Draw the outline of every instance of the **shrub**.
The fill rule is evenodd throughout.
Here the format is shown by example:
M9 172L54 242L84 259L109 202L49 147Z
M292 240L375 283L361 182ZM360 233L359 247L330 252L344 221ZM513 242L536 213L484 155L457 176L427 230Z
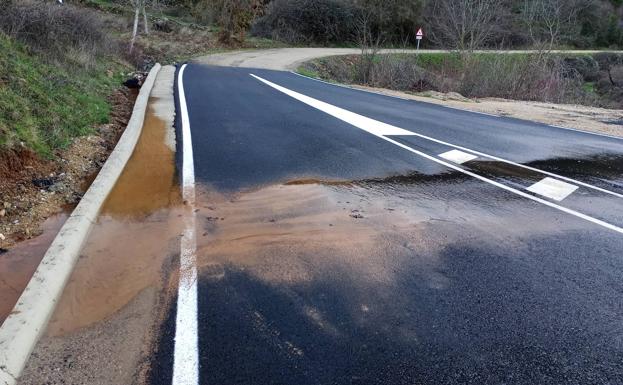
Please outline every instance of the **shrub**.
M0 30L19 41L27 45L50 61L61 63L71 63L83 66L89 66L93 65L97 57L112 52L116 47L116 43L106 34L105 21L100 14L94 11L65 4L61 6L53 3L30 0L21 0L4 3L0 8Z
M595 96L585 89L583 78L579 71L567 65L562 58L546 54L475 54L462 56L449 54L443 59L436 54L428 55L386 55L381 54L376 56L365 78L361 76L363 61L353 56L325 59L317 64L317 68L312 68L323 77L344 82L356 83L377 87L416 92L426 91L457 92L468 97L498 97L512 99L564 103L581 103L596 104Z
M359 15L360 10L349 2L337 0L275 0L269 4L264 16L257 20L252 29L252 33L257 36L275 39L294 44L332 44L348 42L353 40L356 32L356 21Z

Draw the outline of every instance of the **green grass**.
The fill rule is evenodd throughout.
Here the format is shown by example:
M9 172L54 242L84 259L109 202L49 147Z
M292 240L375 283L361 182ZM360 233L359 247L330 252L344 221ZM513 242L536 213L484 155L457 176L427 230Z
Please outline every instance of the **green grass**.
M583 83L582 87L585 92L589 94L597 94L595 86L595 82L587 82Z
M299 66L296 71L298 74L312 78L319 79L320 77L319 73L316 71L308 68L304 66Z
M54 150L67 146L73 138L93 132L94 125L108 123L110 108L107 98L121 81L121 66L110 62L88 70L81 68L66 68L49 65L32 53L25 47L0 33L0 112L0 149L24 145L45 157L51 157ZM106 69L110 69L114 75L108 77Z

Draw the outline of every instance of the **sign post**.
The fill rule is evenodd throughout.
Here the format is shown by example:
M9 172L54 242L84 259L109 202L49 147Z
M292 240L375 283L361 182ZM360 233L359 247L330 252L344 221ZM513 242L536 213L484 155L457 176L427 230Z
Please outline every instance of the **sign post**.
M420 43L423 38L423 32L422 28L419 28L416 34L417 45L416 52L416 53L420 53L419 52Z

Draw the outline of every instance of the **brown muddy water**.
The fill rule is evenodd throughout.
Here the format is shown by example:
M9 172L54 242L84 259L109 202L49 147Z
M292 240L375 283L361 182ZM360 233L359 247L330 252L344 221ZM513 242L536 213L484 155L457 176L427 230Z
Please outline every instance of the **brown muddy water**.
M345 182L295 181L225 196L206 189L198 191L197 259L200 273L219 280L227 269L242 270L267 284L278 285L301 284L323 279L329 271L342 271L369 283L390 284L407 258L412 259L414 249L422 255L440 255L439 250L447 246L443 239L460 239L464 229L476 227L490 240L495 239L500 225L500 214L505 214L505 208L474 205L472 200L480 200L478 183L455 175L428 177L414 175L377 180ZM521 215L512 219L517 232L529 234L535 231L552 232L561 231L545 221L534 223L532 217ZM436 260L423 260L419 262L435 287L444 281L435 271ZM448 185L468 185L465 189L449 190ZM530 213L537 217L545 217L544 213Z
M67 207L63 212L52 216L45 220L39 229L42 231L41 235L19 243L8 251L0 255L0 324L5 320L12 310L22 292L26 286L58 232L65 222L71 211L71 207Z
M147 113L143 130L133 154L116 185L106 201L99 218L83 249L79 260L49 325L48 336L61 335L87 326L107 318L122 308L145 289L154 287L161 288L167 284L171 272L172 259L179 251L179 235L181 231L182 206L175 168L174 151L164 142L167 131L166 124L154 114L150 106ZM153 97L149 106L154 103Z

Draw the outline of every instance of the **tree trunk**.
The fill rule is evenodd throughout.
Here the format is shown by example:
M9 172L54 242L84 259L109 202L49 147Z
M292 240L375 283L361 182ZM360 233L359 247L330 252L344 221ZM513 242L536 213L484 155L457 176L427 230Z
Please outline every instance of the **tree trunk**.
M148 18L146 12L146 8L145 4L143 4L142 9L143 14L144 30L145 34L149 34L149 27Z
M134 47L135 42L138 31L138 26L140 13L140 9L139 6L136 6L134 19L133 32L130 47L130 52L132 52Z

